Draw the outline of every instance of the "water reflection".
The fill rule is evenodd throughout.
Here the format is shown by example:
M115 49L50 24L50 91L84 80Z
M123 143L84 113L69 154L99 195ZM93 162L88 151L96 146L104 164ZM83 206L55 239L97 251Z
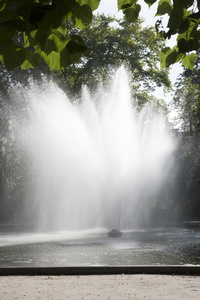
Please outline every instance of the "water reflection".
M124 232L121 238L108 238L106 232L89 232L83 235L69 235L66 239L64 234L56 234L15 236L3 235L0 238L0 267L21 267L27 266L31 267L48 266L65 266L114 265L186 265L191 264L196 265L200 264L200 229L169 228L167 229L159 229L138 231Z

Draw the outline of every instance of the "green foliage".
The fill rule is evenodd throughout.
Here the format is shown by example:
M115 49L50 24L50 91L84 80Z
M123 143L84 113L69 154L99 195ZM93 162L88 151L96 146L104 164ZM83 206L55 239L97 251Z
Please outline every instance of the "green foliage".
M139 13L141 9L141 6L138 4L136 4L132 6L126 9L125 9L124 13L126 17L126 20L130 23L135 21L138 17Z
M119 0L117 1L118 3L118 10L130 8L132 6L137 3L137 0Z
M178 80L176 84L176 89L174 97L174 102L175 106L179 109L179 118L183 132L188 132L193 135L194 134L199 134L200 132L200 75L200 71L199 66L200 58L199 53L196 60L196 54L190 54L195 56L193 59L195 60L194 66L193 70L185 69L181 75L180 75Z
M162 19L158 20L155 25L159 36L165 38L163 39L171 38L172 35L177 35L177 44L171 49L163 49L160 55L161 68L169 67L171 65L179 61L185 66L192 69L194 66L194 60L195 56L189 53L193 51L197 51L200 47L200 32L199 28L200 20L200 2L196 0L150 0L145 2L150 6L157 2L157 11L156 15L161 16L167 14L169 17L167 27L165 31L163 28ZM128 1L118 1L118 5L119 9L122 9L129 22L134 22L137 15L129 14L130 7L134 6L136 10L137 1Z
M190 134L199 133L200 131L200 92L199 85L192 84L190 79L188 79L183 82L182 89L176 91L176 102L179 97L179 107L181 108L180 115L180 116L182 120L182 129L187 132L190 132Z
M176 153L175 160L175 164L177 172L174 179L175 186L173 196L176 202L181 216L183 220L198 220L200 217L199 211L200 205L199 206L200 192L199 186L200 182L200 141L199 136L192 136L187 133L182 133L179 137L179 142Z
M186 56L186 55L182 58L182 62L185 67L189 69L193 69L195 62L197 58L197 54L193 53L190 53L192 54Z
M161 68L168 67L172 64L176 62L178 58L178 51L177 53L176 49L172 49L169 47L167 47L163 49L162 50L160 53Z
M169 18L166 31L163 30L163 26L161 20L156 23L156 28L159 35L165 38L171 38L172 35L177 35L177 44L174 48L170 49L166 52L163 50L160 56L161 63L161 67L167 67L179 61L185 66L192 69L194 66L194 60L196 56L192 55L192 57L189 53L195 50L196 52L200 47L200 32L199 30L200 14L195 7L196 7L197 3L195 0L173 0L173 4L171 0L160 0L158 3L157 15L161 15L168 14Z
M74 24L77 28L83 29L92 21L92 11L98 7L100 0L66 0L43 1L21 0L18 1L10 0L1 1L0 12L0 59L9 71L20 65L22 69L29 68L33 68L39 65L42 56L52 70L63 68L74 62L78 61L81 57L89 54L88 48L84 44L81 38L76 36L71 36L68 34L67 27L63 28L63 22L72 19ZM17 37L20 33L24 33L24 41L20 44L13 43L13 37Z
M166 14L170 15L171 11L172 11L171 0L160 0L159 3L159 4L156 15L158 16Z
M134 22L138 18L140 10L141 10L141 5L137 4L138 0L118 0L118 9L123 11L125 15L126 19L129 23Z
M5 65L8 71L18 66L25 68L33 68L38 66L39 62L39 58L43 57L52 70L61 69L75 62L89 54L88 48L84 45L83 40L78 40L69 34L67 27L63 28L63 22L72 20L75 27L79 29L84 30L92 21L93 11L98 8L100 0L55 0L51 1L45 0L0 0L0 59ZM199 28L200 20L200 2L196 0L143 0L149 7L153 4L157 4L157 16L161 16L167 14L169 19L166 30L163 29L162 19L158 20L155 25L159 36L168 39L173 35L177 35L177 44L169 51L163 50L160 56L162 68L167 67L179 61L189 68L193 67L194 56L189 56L190 52L197 51L200 47L200 32ZM118 5L118 9L123 11L127 21L131 23L135 22L139 16L141 7L137 0L116 0ZM13 43L13 38L21 33L24 33L24 40L20 45ZM8 53L11 54L13 59L8 59ZM6 47L9 53L4 52Z
M79 94L83 85L87 85L92 90L97 88L100 82L106 84L109 80L114 72L121 64L125 64L130 71L132 89L132 93L137 96L141 104L147 100L149 96L149 92L154 90L158 86L170 87L170 82L168 76L168 70L160 70L158 64L158 54L164 43L156 35L154 28L142 28L142 21L138 20L130 25L127 21L101 15L93 18L92 23L85 30L81 31L74 28L72 23L68 23L68 31L71 27L71 34L80 36L91 50L90 56L83 58L78 62L60 71L54 73L54 78L59 82L62 87L66 86L66 90L70 95Z
M144 0L149 6L149 7L157 1L158 0Z

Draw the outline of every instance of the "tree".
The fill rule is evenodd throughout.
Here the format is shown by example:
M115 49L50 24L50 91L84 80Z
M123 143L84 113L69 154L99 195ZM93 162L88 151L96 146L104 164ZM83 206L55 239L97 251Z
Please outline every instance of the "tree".
M173 171L170 177L172 177L172 184L167 187L167 192L170 193L170 199L172 199L174 206L174 210L176 210L181 220L200 220L200 205L199 201L200 197L200 191L199 187L200 181L200 140L198 136L190 136L184 133L179 133L177 137L178 142L174 156L174 163Z
M175 180L176 184L176 193L175 198L181 210L183 217L190 219L199 219L199 200L200 192L199 188L200 178L200 125L200 70L199 66L200 62L200 53L198 50L197 55L197 59L195 62L193 70L191 70L184 68L184 70L178 79L175 86L176 88L173 100L175 106L179 112L178 120L179 124L179 130L183 131L179 135L179 143L177 148L176 161L177 170L178 170Z
M96 89L100 82L104 84L108 82L116 69L122 64L127 65L130 72L132 92L139 100L143 101L149 97L149 92L154 91L156 87L161 86L170 87L170 82L168 76L168 70L160 70L158 66L158 54L164 43L156 35L154 28L142 28L142 21L138 19L133 25L124 20L119 20L112 17L108 17L100 15L93 18L92 23L82 31L75 30L72 23L68 23L68 30L73 34L78 34L84 40L87 47L91 49L90 57L81 58L79 62L71 65L61 70L53 72L53 76L67 92L70 96L79 94L83 84L87 85L92 90Z
M89 55L89 50L85 45L83 39L78 35L69 35L67 27L63 26L63 22L71 19L76 27L82 30L92 22L92 13L98 6L101 0L18 0L0 0L0 59L9 71L10 70L20 65L22 69L30 68L34 68L38 66L42 56L52 70L61 69L73 63L78 61L80 57ZM168 13L169 19L166 31L162 29L162 20L156 21L156 26L158 34L165 38L171 38L172 35L178 34L177 41L177 45L173 48L166 47L161 51L160 58L162 67L167 67L176 62L181 60L186 67L192 68L197 55L193 53L187 55L192 51L200 48L200 37L198 28L200 20L200 0L173 0L173 5L171 0L143 0L150 6L157 2L157 17ZM139 15L141 7L138 3L138 0L117 0L118 5L118 9L123 11L128 22L135 22ZM17 37L22 31L24 38L23 46L17 43Z
M195 133L199 133L200 129L200 90L198 85L192 84L191 80L189 79L182 82L182 88L176 90L174 99L176 107L178 106L180 116L179 117L181 120L181 127L183 131L189 133L191 136Z
M183 131L189 133L189 135L198 134L200 133L200 70L199 66L200 62L200 52L198 52L198 57L195 63L193 71L185 68L183 72L179 77L176 83L176 89L173 100L176 108L178 108L179 112L179 118L181 122L181 127Z

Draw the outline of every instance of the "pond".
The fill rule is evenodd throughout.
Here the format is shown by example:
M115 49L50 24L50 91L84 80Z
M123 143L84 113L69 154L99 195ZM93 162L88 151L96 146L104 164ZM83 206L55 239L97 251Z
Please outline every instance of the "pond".
M37 234L13 234L1 233L0 238L0 267L56 267L79 266L115 266L138 265L200 265L200 228L161 228L155 229L129 231L123 232L122 236L117 238L109 238L107 234L106 230L91 230L80 232L60 232Z

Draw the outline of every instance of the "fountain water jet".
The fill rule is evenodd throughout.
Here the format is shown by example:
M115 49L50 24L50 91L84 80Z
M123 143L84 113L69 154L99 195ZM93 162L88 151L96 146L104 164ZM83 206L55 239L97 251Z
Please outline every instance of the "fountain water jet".
M103 227L110 228L133 228L142 217L144 209L149 201L155 198L168 172L169 167L168 160L173 151L174 146L173 139L166 124L165 117L154 110L149 103L138 113L132 102L128 80L128 76L125 68L121 67L117 72L109 88L102 90L92 97L90 93L84 89L81 104L72 104L64 93L52 82L44 82L38 86L32 83L27 87L14 87L10 96L15 102L15 113L11 113L9 127L4 148L7 158L14 151L13 155L20 158L27 168L25 186L23 192L24 201L19 219L35 224L39 230L64 230ZM10 145L18 145L14 150Z

